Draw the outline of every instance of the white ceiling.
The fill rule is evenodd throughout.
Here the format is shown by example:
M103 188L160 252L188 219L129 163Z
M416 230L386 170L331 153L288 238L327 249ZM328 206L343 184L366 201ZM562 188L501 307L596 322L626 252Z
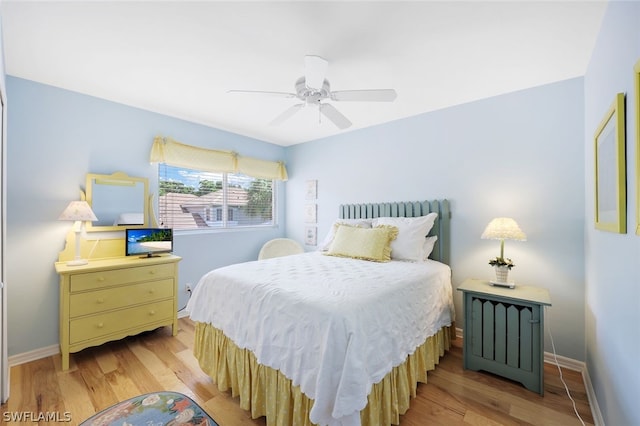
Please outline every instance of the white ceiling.
M298 100L226 93L231 89L293 92L296 79L304 74L304 55L320 55L329 61L327 76L333 90L393 88L399 93L394 103L331 102L354 123L349 131L509 92L580 76L585 73L606 5L606 1L450 1L392 2L296 1L288 2L150 1L128 2L3 0L1 4L6 73L12 75L199 123L286 146L333 135L341 132L325 119L318 123L318 110L305 109L280 126L269 126L270 121Z

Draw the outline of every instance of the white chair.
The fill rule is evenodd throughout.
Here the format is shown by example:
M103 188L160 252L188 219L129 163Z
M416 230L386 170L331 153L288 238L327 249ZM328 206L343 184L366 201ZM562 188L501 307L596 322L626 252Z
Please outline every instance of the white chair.
M304 249L299 243L294 240L286 238L278 238L266 242L262 247L259 253L258 259L260 260L284 256L303 253Z

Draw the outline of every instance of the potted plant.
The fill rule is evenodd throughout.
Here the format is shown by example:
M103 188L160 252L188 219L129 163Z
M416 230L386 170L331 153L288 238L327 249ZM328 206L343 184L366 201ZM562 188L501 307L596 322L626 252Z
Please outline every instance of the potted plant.
M497 281L501 283L507 283L508 277L508 273L515 265L511 259L499 256L489 260L489 264L495 268Z

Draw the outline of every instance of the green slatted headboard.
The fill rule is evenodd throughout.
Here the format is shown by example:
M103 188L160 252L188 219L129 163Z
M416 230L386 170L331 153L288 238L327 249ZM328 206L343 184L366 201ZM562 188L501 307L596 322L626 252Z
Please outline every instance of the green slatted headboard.
M429 235L437 235L438 239L430 258L446 264L450 263L450 228L451 214L449 202L446 200L434 200L418 202L399 202L367 204L348 204L340 205L339 210L339 218L349 219L387 217L413 217L424 216L434 211L439 214Z

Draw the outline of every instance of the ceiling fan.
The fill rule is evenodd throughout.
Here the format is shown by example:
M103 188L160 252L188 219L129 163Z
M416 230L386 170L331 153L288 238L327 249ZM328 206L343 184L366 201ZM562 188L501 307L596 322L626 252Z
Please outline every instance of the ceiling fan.
M317 106L320 114L327 118L340 129L348 128L352 123L331 104L322 102L326 100L337 101L392 102L397 95L394 89L376 89L331 91L329 82L325 78L328 65L328 61L320 56L308 55L305 58L305 75L299 78L295 84L295 93L264 91L240 90L229 90L228 93L235 93L258 94L290 98L296 98L302 102L291 106L275 118L270 124L279 125L291 117L303 108L309 106Z

